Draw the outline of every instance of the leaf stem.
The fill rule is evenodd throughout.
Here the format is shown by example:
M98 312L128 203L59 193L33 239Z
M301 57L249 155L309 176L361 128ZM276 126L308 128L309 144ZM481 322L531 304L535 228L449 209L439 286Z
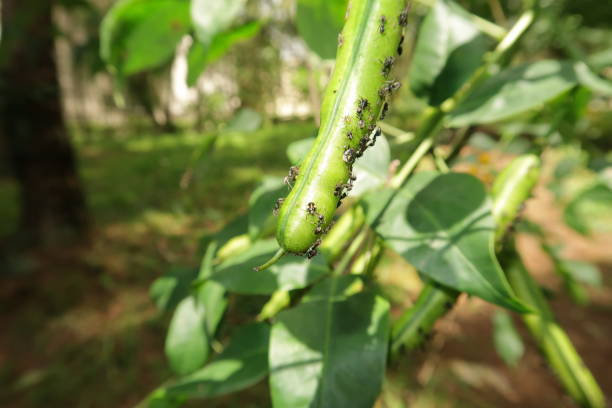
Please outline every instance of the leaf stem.
M506 33L506 29L501 26L480 17L474 14L469 13L468 18L484 33L497 40L503 38ZM420 3L428 7L434 7L437 0L416 0Z
M278 262L287 252L287 251L282 248L279 248L279 249L272 258L271 258L263 264L259 266L254 268L255 271L262 271L268 268Z
M396 127L385 122L379 121L377 124L381 129L384 134L392 136L396 139L396 142L401 143L408 142L414 139L416 135L412 132L409 132Z

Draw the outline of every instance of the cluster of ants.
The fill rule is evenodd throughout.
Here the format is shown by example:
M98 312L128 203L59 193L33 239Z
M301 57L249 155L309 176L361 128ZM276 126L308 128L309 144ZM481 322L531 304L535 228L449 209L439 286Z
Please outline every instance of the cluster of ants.
M382 132L380 128L371 123L368 127L369 133L361 138L356 148L345 145L342 157L343 161L348 165L351 172L347 183L340 183L336 185L333 193L338 199L338 208L342 201L353 188L356 177L352 172L352 167L356 159L362 156L367 148L375 145L377 138ZM383 102L379 119L384 119L389 107L386 99L401 87L400 82L395 80L386 80L377 93ZM330 230L332 223L325 227L325 217L318 212L315 202L309 202L306 209L307 213L315 217L317 221L314 231L315 235L320 236L325 234ZM356 116L359 129L363 129L367 126L363 115L370 107L369 101L365 98L360 98L357 102ZM395 62L395 57L389 56L380 62L382 66L381 73L387 79ZM299 168L293 165L284 179L284 183L292 187L299 173ZM317 254L317 249L321 242L321 238L319 237L304 254L310 259ZM398 16L398 25L404 28L407 24L408 9L404 9ZM380 19L378 30L381 35L385 34L387 19L383 14ZM274 215L278 215L281 206L285 198L280 198L276 201L273 211ZM402 55L404 36L403 34L397 47L397 54ZM349 142L353 140L353 132L349 130L346 135ZM338 39L339 46L343 46L343 37L341 32ZM346 117L345 122L350 124L350 117ZM368 121L372 122L374 118L370 116Z

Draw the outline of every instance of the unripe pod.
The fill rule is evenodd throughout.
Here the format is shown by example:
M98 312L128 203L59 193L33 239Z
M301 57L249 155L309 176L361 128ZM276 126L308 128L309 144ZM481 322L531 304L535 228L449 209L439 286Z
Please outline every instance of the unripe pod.
M352 183L352 164L374 140L380 130L374 128L382 107L391 93L399 88L399 83L390 77L390 70L396 59L396 55L406 21L406 2L399 0L350 0L347 12L347 20L341 34L342 41L339 46L335 67L323 99L321 114L321 126L316 141L300 166L293 189L280 207L277 229L277 239L282 249L294 253L311 255L320 241L320 235L326 231L336 209Z
M494 183L491 192L493 199L493 206L492 210L494 218L497 222L496 235L496 240L501 239L520 211L524 203L529 197L539 178L540 169L541 165L540 160L536 155L528 154L519 157L515 159L499 174Z

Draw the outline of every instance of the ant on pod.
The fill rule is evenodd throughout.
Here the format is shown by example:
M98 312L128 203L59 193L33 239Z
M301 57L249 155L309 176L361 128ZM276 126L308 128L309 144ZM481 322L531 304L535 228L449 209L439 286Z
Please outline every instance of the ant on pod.
M384 77L386 78L390 75L391 69L396 59L392 56L387 56L382 62L383 67L381 71Z
M318 251L317 250L318 246L321 244L321 240L319 237L313 244L306 252L306 255L308 259L312 259L313 257L317 255Z
M403 27L407 26L408 18L408 9L406 8L399 14L398 19L398 24L402 27Z
M297 176L299 173L299 168L296 166L291 166L289 170L289 174L283 179L284 183L291 187L295 181Z
M387 21L386 17L383 15L382 17L381 15L379 29L380 34L384 34L385 32L385 25Z
M350 165L351 163L352 165L355 160L356 156L356 154L355 150L345 145L345 149L343 153L343 161Z
M276 216L278 215L280 208L283 203L285 199L286 198L278 198L273 208L273 215Z
M380 120L383 120L385 117L387 113L389 106L387 102L384 102L381 112L380 116Z
M316 208L316 206L314 202L309 202L307 205L307 213L311 215L315 215L317 213Z

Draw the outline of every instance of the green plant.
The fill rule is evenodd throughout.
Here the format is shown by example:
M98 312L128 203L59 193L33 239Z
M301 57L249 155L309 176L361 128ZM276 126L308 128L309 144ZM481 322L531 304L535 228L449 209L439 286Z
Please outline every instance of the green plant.
M521 218L521 209L539 179L542 150L555 143L553 136L576 110L548 110L563 101L571 103L579 90L601 91L591 80L607 81L591 70L586 78L580 61L539 60L509 67L521 41L542 12L537 2L527 2L509 30L478 18L450 0L438 0L424 21L411 59L412 91L429 105L409 147L407 159L396 173L389 174L390 148L384 135L353 164L355 153L368 144L377 119L395 82L389 78L390 58L395 58L407 17L403 2L382 0L353 0L349 7L349 16L340 38L338 60L326 92L319 137L291 144L287 153L294 166L286 180L295 187L282 205L276 225L270 209L286 189L281 179L265 179L250 200L250 211L204 241L205 257L197 277L186 285L158 285L157 297L181 299L169 329L166 352L180 377L156 389L142 404L146 406L176 406L189 399L213 397L246 388L268 375L273 407L371 407L380 393L388 356L402 358L401 349L411 350L423 343L434 324L452 307L460 293L470 294L520 314L570 397L583 406L604 407L603 393L562 330L557 324L537 287L519 263L513 244L514 229L529 226ZM502 148L520 140L528 147L497 178L490 192L482 181L469 174L450 171L449 165L472 137L474 126L500 122ZM394 321L390 318L390 301L376 285L376 269L386 250L396 252L417 269L425 284L416 302ZM216 327L228 304L223 300L226 293L271 296L252 323L236 329L224 349L215 338ZM498 315L496 327L512 334L511 341L496 340L506 361L515 362L521 355L520 341L505 315ZM318 256L312 251L331 221L353 171L358 180L342 215L320 243ZM446 154L440 148L443 129L461 128ZM539 121L544 129L529 140L521 140L525 129ZM319 21L336 21L336 7L323 8L330 14ZM428 158L437 170L415 171ZM206 364L210 348L221 351ZM271 236L276 226L278 243ZM309 255L310 260L292 253Z

